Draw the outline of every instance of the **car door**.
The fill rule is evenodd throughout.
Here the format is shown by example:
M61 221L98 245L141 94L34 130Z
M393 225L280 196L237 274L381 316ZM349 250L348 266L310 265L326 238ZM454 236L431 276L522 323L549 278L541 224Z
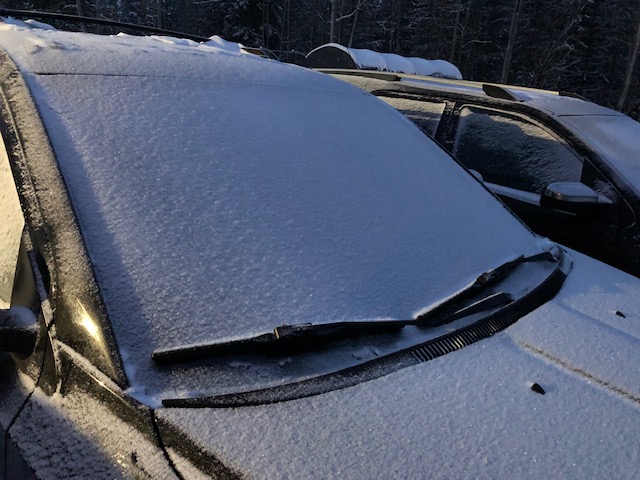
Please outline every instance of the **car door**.
M480 173L488 187L502 199L532 230L566 245L607 261L613 246L619 222L622 201L613 187L595 168L566 141L548 127L525 115L482 106L460 104L456 110L452 120L454 128L449 129L453 134L448 143L454 156L468 168ZM542 194L548 186L555 182L568 182L587 185L601 195L610 206L588 214L584 214L541 205Z

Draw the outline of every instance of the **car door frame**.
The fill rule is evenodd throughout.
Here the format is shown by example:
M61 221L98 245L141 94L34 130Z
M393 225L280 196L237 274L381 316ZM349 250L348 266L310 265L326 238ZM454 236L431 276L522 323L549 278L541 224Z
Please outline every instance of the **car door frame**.
M474 107L517 115L534 123L551 132L562 140L575 154L583 159L583 167L580 179L581 184L589 176L599 176L607 182L615 194L616 211L615 215L616 221L614 225L609 225L602 222L597 224L610 227L608 234L609 240L607 248L592 250L586 249L586 253L629 272L628 260L622 261L619 257L621 232L635 226L638 209L633 207L630 199L634 198L626 181L617 174L598 153L593 150L573 132L554 116L523 102L479 98L462 95L456 101L450 116L445 119L447 123L442 130L444 136L440 141L448 151L452 153L459 122L460 113L463 107ZM492 189L518 216L516 201L522 201L511 195L505 195L505 190L499 191ZM551 234L561 243L571 243L570 239ZM563 215L550 210L548 215ZM524 218L525 223L530 223ZM638 275L640 271L633 273ZM593 233L596 228L595 223Z

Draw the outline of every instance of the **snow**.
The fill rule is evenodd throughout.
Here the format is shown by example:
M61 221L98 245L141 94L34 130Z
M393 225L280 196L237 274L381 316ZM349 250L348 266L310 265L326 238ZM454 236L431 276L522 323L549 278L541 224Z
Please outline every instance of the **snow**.
M636 446L640 436L640 348L639 280L572 251L575 266L558 296L501 333L459 351L376 380L323 395L278 404L236 409L165 409L158 411L159 418L187 430L193 442L213 452L228 465L243 465L248 478L378 478L383 471L386 478L423 478L428 471L428 478L612 478L631 479L637 476L634 467L640 459ZM546 392L543 396L530 389L535 382Z
M11 17L2 17L1 21L8 25L12 25L25 28L36 28L42 30L56 30L54 27L48 24L36 21L31 19L24 21L15 19Z
M24 222L21 212L19 200L15 184L13 181L6 150L3 142L0 142L0 203L3 207L0 213L0 248L0 308L9 308L13 287L13 279L15 274L20 243Z
M187 393L193 384L222 392L264 382L265 371L274 380L279 372L267 366L243 373L229 366L211 383L207 368L160 375L150 359L154 349L243 337L270 331L275 325L383 318L408 318L468 284L476 275L520 254L539 251L539 243L467 174L396 111L362 92L323 75L246 55L239 57L220 48L122 36L107 38L60 32L24 32L5 25L2 40L22 69L34 71L26 77L39 106L71 194L122 353L127 353L127 374L137 399L155 399L165 388ZM457 190L466 192L464 197L451 196Z
M119 418L105 401L92 395L82 388L73 384L73 392L66 391L63 396L59 393L49 396L37 389L11 429L12 440L20 446L20 454L40 478L176 478L150 431L146 431L142 414L129 413L130 419Z
M568 125L585 141L605 157L615 169L619 171L635 190L640 193L640 156L638 152L637 143L640 132L640 123L624 115L610 115L606 116L586 115L579 116L564 116L561 120Z
M242 54L242 45L238 43L228 41L219 36L215 35L210 37L210 41L205 44L209 46L214 46L221 49L231 53Z
M154 408L161 398L223 393L279 383L292 371L301 378L312 376L297 357L198 365L160 370L150 360L154 349L243 337L271 330L276 325L384 318L410 318L468 285L478 274L514 258L550 248L550 242L534 237L471 177L393 109L358 90L322 75L237 53L236 47L214 39L206 45L166 38L98 37L0 24L0 42L24 71L49 133L75 208L114 328L130 386L125 393ZM346 389L278 404L231 409L157 409L160 426L171 424L230 468L254 478L552 478L633 478L639 460L640 420L640 313L640 281L571 251L575 266L558 296L501 333L453 353ZM87 469L105 467L97 473L116 477L136 458L120 452L141 451L140 469L160 479L166 466L155 445L125 422L115 422L105 405L76 389L49 398L38 390L15 426L15 438L30 439L36 422L45 441L28 443L26 454L50 476L88 475ZM62 354L111 392L120 388L70 347L62 346ZM383 350L354 342L347 351L356 361L375 358ZM175 464L195 475L189 462L170 449ZM83 457L74 463L54 454L60 449ZM329 359L314 367L322 374L337 366ZM15 398L0 393L0 404L15 404ZM87 445L97 436L106 442L99 448ZM545 396L531 391L534 382L545 388Z
M359 68L419 75L432 76L437 76L462 80L462 75L458 68L449 62L442 60L430 60L414 57L403 57L397 54L381 53L365 49L348 48L336 43L330 43L312 50L309 55L322 48L331 47L337 48L349 54Z
M223 56L230 62L237 61L238 47L217 37L206 43L197 43L191 40L157 35L145 37L122 34L111 36L90 35L76 32L62 32L53 30L25 29L21 22L0 23L0 30L3 34L5 45L10 46L13 60L20 63L27 70L36 73L83 73L88 74L119 75L126 71L128 75L140 75L163 76L168 74L166 57L172 55L191 57L190 61L172 62L183 69L183 78L196 78L206 76L211 69L205 60L207 55ZM250 54L242 54L255 62L268 62ZM95 61L98 56L102 61ZM94 56L91 52L100 53ZM159 55L153 54L163 52Z
M518 344L527 345L544 352L547 358L558 359L565 367L569 365L577 372L588 372L589 378L602 384L635 400L636 404L640 404L640 385L637 380L640 376L640 311L637 298L638 286L637 279L617 271L576 252L571 254L577 260L572 273L558 298L544 307L544 315L538 315L535 322L519 322L506 331ZM623 317L615 313L622 312Z
M452 152L466 167L479 171L486 182L508 186L515 189L541 194L548 184L559 181L579 182L582 169L582 159L550 133L536 125L516 116L502 115L489 110L465 107L461 109L458 132Z
M493 338L441 358L350 389L287 403L249 408L212 410L160 410L159 417L183 427L199 445L205 445L227 464L244 466L251 478L377 478L384 471L387 478L423 478L427 471L429 478L634 478L636 473L633 467L640 459L636 447L640 425L637 402L628 401L620 395L520 347L506 332ZM544 397L530 390L532 383L539 383L546 391ZM536 323L537 316L532 316L528 323Z

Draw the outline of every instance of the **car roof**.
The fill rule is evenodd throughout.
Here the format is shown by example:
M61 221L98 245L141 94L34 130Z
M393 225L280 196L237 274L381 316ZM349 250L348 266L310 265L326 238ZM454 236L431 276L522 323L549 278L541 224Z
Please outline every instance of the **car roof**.
M350 83L355 84L370 91L374 88L385 88L385 83L412 87L420 89L433 94L447 94L472 97L488 102L496 101L507 102L517 102L541 110L553 116L592 115L607 115L622 116L619 112L596 104L571 93L538 89L526 87L462 80L454 80L434 77L386 72L338 69L318 69L323 72L339 76L344 80ZM391 84L386 88L393 89ZM363 82L368 82L367 88Z

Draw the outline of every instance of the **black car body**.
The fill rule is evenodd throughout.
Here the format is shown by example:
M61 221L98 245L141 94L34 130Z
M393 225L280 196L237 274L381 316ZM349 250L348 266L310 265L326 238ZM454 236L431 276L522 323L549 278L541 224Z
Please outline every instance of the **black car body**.
M565 93L508 86L379 72L324 70L377 96L404 114L451 153L463 165L480 174L485 183L534 231L635 275L640 275L640 227L637 222L640 210L640 150L637 145L640 134L640 124L620 113Z

